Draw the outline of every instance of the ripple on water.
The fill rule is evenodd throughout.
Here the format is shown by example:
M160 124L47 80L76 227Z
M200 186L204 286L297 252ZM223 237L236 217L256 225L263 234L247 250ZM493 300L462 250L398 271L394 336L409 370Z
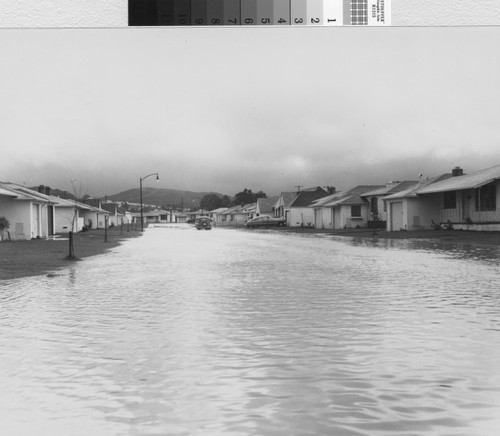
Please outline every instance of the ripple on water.
M179 227L149 229L142 238L131 239L103 256L85 259L52 277L27 278L0 283L1 383L0 406L7 416L0 425L0 430L16 428L18 435L30 435L28 423L35 423L41 434L140 434L371 435L404 434L427 435L462 434L470 436L489 435L499 433L500 373L498 369L500 317L498 252L436 246L424 241L382 243L276 233L217 229L202 233Z

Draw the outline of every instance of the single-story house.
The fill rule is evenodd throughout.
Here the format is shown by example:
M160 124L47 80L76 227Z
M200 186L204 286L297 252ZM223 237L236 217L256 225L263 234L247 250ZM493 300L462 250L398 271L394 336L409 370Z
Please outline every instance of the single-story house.
M386 196L405 190L418 183L418 181L389 181L386 185L361 194L361 197L367 200L370 204L370 220L385 222L387 221L387 213L386 204L383 198Z
M285 221L288 222L288 218L290 211L290 206L298 195L297 192L281 192L279 197L274 206L274 216L278 218L285 218Z
M436 223L451 225L456 229L500 231L500 165L484 169L465 175L459 167L453 169L453 177L434 183L422 188L418 192L419 197L428 201L432 199L434 203L438 205L436 214L434 218Z
M241 225L245 223L249 219L255 216L256 204L247 204L245 205L233 206L226 211L221 214L225 217L225 221L223 217L224 225Z
M123 219L123 224L129 224L133 222L133 220L132 213L129 211L123 205L118 207L118 211L121 215Z
M90 229L97 228L104 228L106 224L106 217L109 217L110 213L102 208L102 201L99 199L94 199L90 198L88 199L84 199L79 202L91 206L90 210L86 210L82 211L85 226Z
M213 221L216 226L222 226L225 220L226 216L226 215L223 214L229 209L226 207L222 207L213 210L209 212L209 216Z
M384 197L383 199L386 203L387 215L387 219L386 230L390 231L430 229L433 222L439 222L440 212L440 199L436 196L420 196L419 193L422 189L433 184L450 178L453 174L447 173L435 177L422 179L414 185L404 190Z
M151 223L165 223L169 222L170 214L168 211L161 209L153 209L155 210L145 211L143 210L142 216L144 220L144 224ZM141 220L141 212L136 212L132 214L134 224L135 222L140 224Z
M20 185L8 182L0 182L0 216L5 217L9 222L11 226L7 230L8 237L13 240L24 240L36 238L44 238L54 234L54 202L46 195Z
M310 208L314 201L329 195L329 192L320 187L316 187L303 190L297 193L296 198L291 202L288 216L287 217L287 225L290 227L315 227L314 218L314 209Z
M189 218L187 214L186 216L186 213L176 213L176 222L179 223L186 223Z
M316 201L309 207L314 211L314 224L316 228L331 229L354 228L363 228L367 227L370 217L370 205L369 201L362 197L362 194L380 188L380 185L360 185L345 191L335 192Z
M85 224L84 219L84 212L90 211L93 207L70 199L64 199L52 196L52 198L55 203L55 233L64 233L81 231Z
M120 210L118 204L110 202L105 202L107 203L101 203L101 208L109 213L108 216L108 226L117 226L122 224L122 222L125 223L124 217Z
M255 216L259 216L263 214L273 216L275 215L275 205L279 198L280 197L274 196L273 197L265 198L258 198L256 202L256 205Z

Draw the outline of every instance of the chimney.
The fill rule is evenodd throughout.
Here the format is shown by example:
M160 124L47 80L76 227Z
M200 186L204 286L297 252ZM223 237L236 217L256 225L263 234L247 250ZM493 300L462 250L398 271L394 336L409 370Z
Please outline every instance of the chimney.
M457 166L456 167L452 169L452 177L462 176L464 173L463 174L463 169Z
M38 188L38 192L44 194L45 194L45 186L43 185L39 185Z
M330 195L335 193L336 192L336 188L333 186L327 186L327 191L329 195L330 193Z
M49 186L45 186L45 190L44 193L49 196L51 195L51 188Z

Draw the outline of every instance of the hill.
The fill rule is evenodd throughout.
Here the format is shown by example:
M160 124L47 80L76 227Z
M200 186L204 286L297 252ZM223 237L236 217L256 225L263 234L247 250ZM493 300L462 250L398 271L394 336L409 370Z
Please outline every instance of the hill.
M143 187L143 203L149 205L167 206L177 208L181 208L182 206L186 209L198 209L201 198L208 194L214 194L222 196L223 194L208 192L196 192L164 188ZM131 203L140 203L140 191L138 187L134 189L130 189L107 197L112 201L121 201Z

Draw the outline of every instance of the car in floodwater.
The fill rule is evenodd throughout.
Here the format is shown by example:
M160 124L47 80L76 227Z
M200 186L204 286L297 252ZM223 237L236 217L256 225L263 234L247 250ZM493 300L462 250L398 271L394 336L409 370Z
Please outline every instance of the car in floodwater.
M245 224L246 228L272 227L280 227L285 225L285 221L284 218L276 218L269 215L262 215L249 219Z
M212 218L208 217L203 216L205 217L200 217L195 219L195 225L196 229L201 230L210 230L212 227Z

